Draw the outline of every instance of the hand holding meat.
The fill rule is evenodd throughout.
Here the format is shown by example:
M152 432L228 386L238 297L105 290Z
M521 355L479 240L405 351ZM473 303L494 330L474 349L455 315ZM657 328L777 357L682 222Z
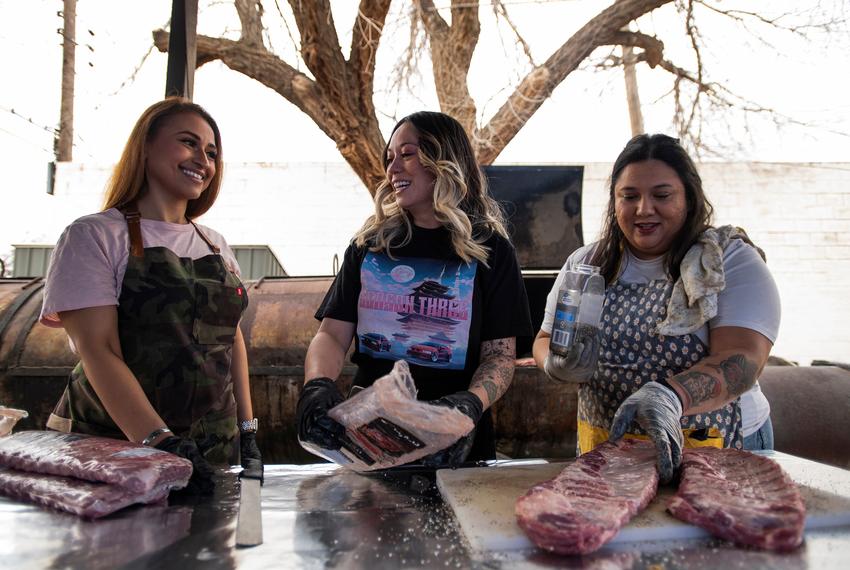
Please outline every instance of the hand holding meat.
M160 450L175 454L192 462L193 470L187 487L182 491L189 494L211 494L215 486L213 479L213 469L201 453L194 440L187 438L180 438L171 436L161 441L155 447Z
M612 422L609 437L609 441L616 441L623 437L634 420L649 435L656 447L658 471L662 482L669 482L672 478L675 470L681 463L684 440L680 425L680 419L682 415L682 406L679 398L673 390L656 382L648 382L625 400L618 409Z
M263 480L264 468L261 454L256 442L256 432L242 432L240 435L240 458L241 464L244 469L241 476L256 478Z
M475 428L472 431L447 448L424 458L422 464L433 467L444 466L455 466L463 462L471 451L475 435ZM476 426L483 413L483 404L476 394L469 391L462 391L428 402L432 404L456 409L467 415Z
M327 449L337 449L341 447L340 437L346 432L342 425L330 418L326 412L345 400L333 380L329 378L317 378L307 382L304 386L297 405L296 418L298 429L298 436L300 440L310 442Z

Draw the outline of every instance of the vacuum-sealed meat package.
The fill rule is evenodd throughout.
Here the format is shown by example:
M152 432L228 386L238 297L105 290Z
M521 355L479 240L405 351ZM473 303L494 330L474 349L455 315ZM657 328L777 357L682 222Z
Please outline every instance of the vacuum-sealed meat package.
M190 461L173 454L127 441L81 434L50 431L23 431L0 438L0 466L22 471L72 477L88 481L114 484L135 493L145 494L164 487L168 489L185 487L192 472L192 465Z
M340 450L325 449L309 442L299 441L304 448L312 453L355 471L368 471L388 468L412 462L447 448L476 427L468 416L456 409L431 404L416 399L416 389L407 362L398 360L389 374L375 381L372 386L362 390L329 411L329 416L347 429Z
M26 472L0 467L0 490L4 495L68 512L83 517L92 519L99 518L136 503L146 504L162 502L166 499L171 487L162 485L144 493L137 493L120 486L102 483L96 483L68 477Z

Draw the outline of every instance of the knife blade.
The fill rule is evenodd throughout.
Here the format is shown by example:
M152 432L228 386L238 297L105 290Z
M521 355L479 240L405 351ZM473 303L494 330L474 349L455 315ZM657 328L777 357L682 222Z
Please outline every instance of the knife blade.
M240 474L240 500L236 533L236 545L243 547L255 546L263 543L261 509L261 484L263 475L262 468L251 464L255 460L248 460L248 467L244 468Z

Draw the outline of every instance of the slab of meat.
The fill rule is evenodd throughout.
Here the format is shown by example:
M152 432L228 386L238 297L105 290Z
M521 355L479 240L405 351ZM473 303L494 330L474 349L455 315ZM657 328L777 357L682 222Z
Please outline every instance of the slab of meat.
M699 448L685 450L681 470L681 480L676 495L670 499L667 508L675 517L704 528L716 536L739 544L777 551L788 551L801 545L805 520L805 507L797 487L781 467L768 458L747 452L731 449Z
M191 462L173 454L126 441L78 434L49 431L24 431L0 438L0 467L7 467L23 471L73 477L89 481L115 484L136 493L145 494L162 487L177 488L185 487L192 472Z
M0 493L19 499L25 500L72 513L87 518L100 518L132 504L139 503L147 504L165 501L171 486L161 485L143 493L136 493L119 486L101 483L95 483L67 477L26 472L0 467Z
M657 493L658 480L655 447L649 443L632 440L621 440L615 444L607 442L582 455L553 479L536 485L517 501L515 509L518 524L538 547L561 554L586 554L599 548L616 535L620 528L647 505Z

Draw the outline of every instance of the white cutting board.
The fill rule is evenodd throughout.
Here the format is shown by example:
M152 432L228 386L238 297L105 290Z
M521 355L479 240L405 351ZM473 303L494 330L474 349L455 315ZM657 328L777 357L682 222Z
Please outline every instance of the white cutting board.
M489 467L437 471L437 485L444 499L452 508L460 527L473 550L484 551L532 548L532 544L515 522L514 506L517 499L535 484L555 477L569 463L520 462L512 461ZM764 453L778 462L798 485L807 507L806 529L850 525L850 471L844 470L777 452ZM608 544L658 540L674 540L709 536L708 532L699 527L680 521L665 511L667 499L676 492L672 487L661 487L658 494L644 511L631 520Z

